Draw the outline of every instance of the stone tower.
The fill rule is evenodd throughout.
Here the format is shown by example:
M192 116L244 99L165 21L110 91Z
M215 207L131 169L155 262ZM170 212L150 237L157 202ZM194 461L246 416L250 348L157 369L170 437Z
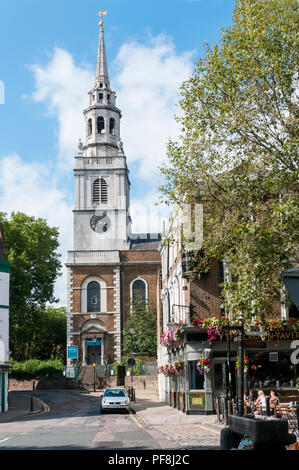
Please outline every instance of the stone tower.
M130 314L131 301L140 293L145 303L149 300L157 301L157 282L160 265L160 258L158 250L160 234L132 234L129 210L130 189L129 174L120 134L121 111L117 108L115 92L110 88L104 38L103 22L100 27L95 82L88 96L88 106L84 111L86 134L85 143L79 141L74 170L75 188L75 198L73 214L74 224L74 251L68 251L67 264L67 346L68 356L67 361L68 375L73 377L76 360L82 370L92 370L92 364L103 365L121 360L123 339L122 334L123 328Z

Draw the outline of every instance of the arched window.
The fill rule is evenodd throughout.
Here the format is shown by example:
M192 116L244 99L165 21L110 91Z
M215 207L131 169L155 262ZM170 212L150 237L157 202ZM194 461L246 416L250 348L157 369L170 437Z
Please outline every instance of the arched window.
M140 300L145 307L146 303L146 284L144 280L140 279L137 279L133 282L132 287L132 302L137 301L135 300Z
M87 288L87 312L98 312L101 310L100 295L100 287L99 283L95 281L92 281L88 283Z
M115 120L114 118L110 118L109 123L109 133L113 135L115 134Z
M88 135L89 137L92 133L92 119L90 119L92 118L88 119Z
M103 178L101 178L101 203L107 203L108 201L108 185L105 179Z
M102 133L103 132L105 128L105 124L103 116L99 116L97 119L97 131L98 133Z
M98 177L93 183L92 194L92 202L94 203L98 203L100 200L100 181Z

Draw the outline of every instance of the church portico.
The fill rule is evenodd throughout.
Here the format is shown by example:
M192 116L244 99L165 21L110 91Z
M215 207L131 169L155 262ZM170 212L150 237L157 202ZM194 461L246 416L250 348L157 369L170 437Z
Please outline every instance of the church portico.
M83 325L80 336L80 340L82 355L82 365L93 365L93 363L100 365L104 364L105 356L105 339L107 334L107 330L104 325L100 320L87 320Z

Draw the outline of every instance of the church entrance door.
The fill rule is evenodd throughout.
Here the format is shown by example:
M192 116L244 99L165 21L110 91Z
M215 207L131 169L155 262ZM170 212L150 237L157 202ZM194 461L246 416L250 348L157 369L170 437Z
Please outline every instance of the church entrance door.
M101 364L101 349L102 347L101 340L97 340L96 342L94 341L86 341L86 361L87 365L93 365L94 362L97 366Z

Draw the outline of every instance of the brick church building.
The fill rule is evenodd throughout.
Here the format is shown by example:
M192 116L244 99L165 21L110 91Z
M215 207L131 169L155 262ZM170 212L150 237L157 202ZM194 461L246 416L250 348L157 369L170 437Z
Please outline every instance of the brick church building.
M104 40L103 21L100 26L96 71L94 86L88 94L88 104L84 112L86 128L86 139L84 145L79 139L78 152L75 158L74 176L75 180L75 198L73 214L74 226L74 245L72 251L68 251L67 262L67 351L78 351L78 360L80 365L104 364L108 359L110 363L121 360L123 339L122 332L130 311L131 302L137 294L142 296L145 302L150 300L157 301L158 283L160 268L160 256L158 250L161 234L132 234L131 229L130 206L130 187L129 172L120 135L121 110L116 106L116 95L110 86ZM67 365L69 370L73 369L77 355L68 354Z

